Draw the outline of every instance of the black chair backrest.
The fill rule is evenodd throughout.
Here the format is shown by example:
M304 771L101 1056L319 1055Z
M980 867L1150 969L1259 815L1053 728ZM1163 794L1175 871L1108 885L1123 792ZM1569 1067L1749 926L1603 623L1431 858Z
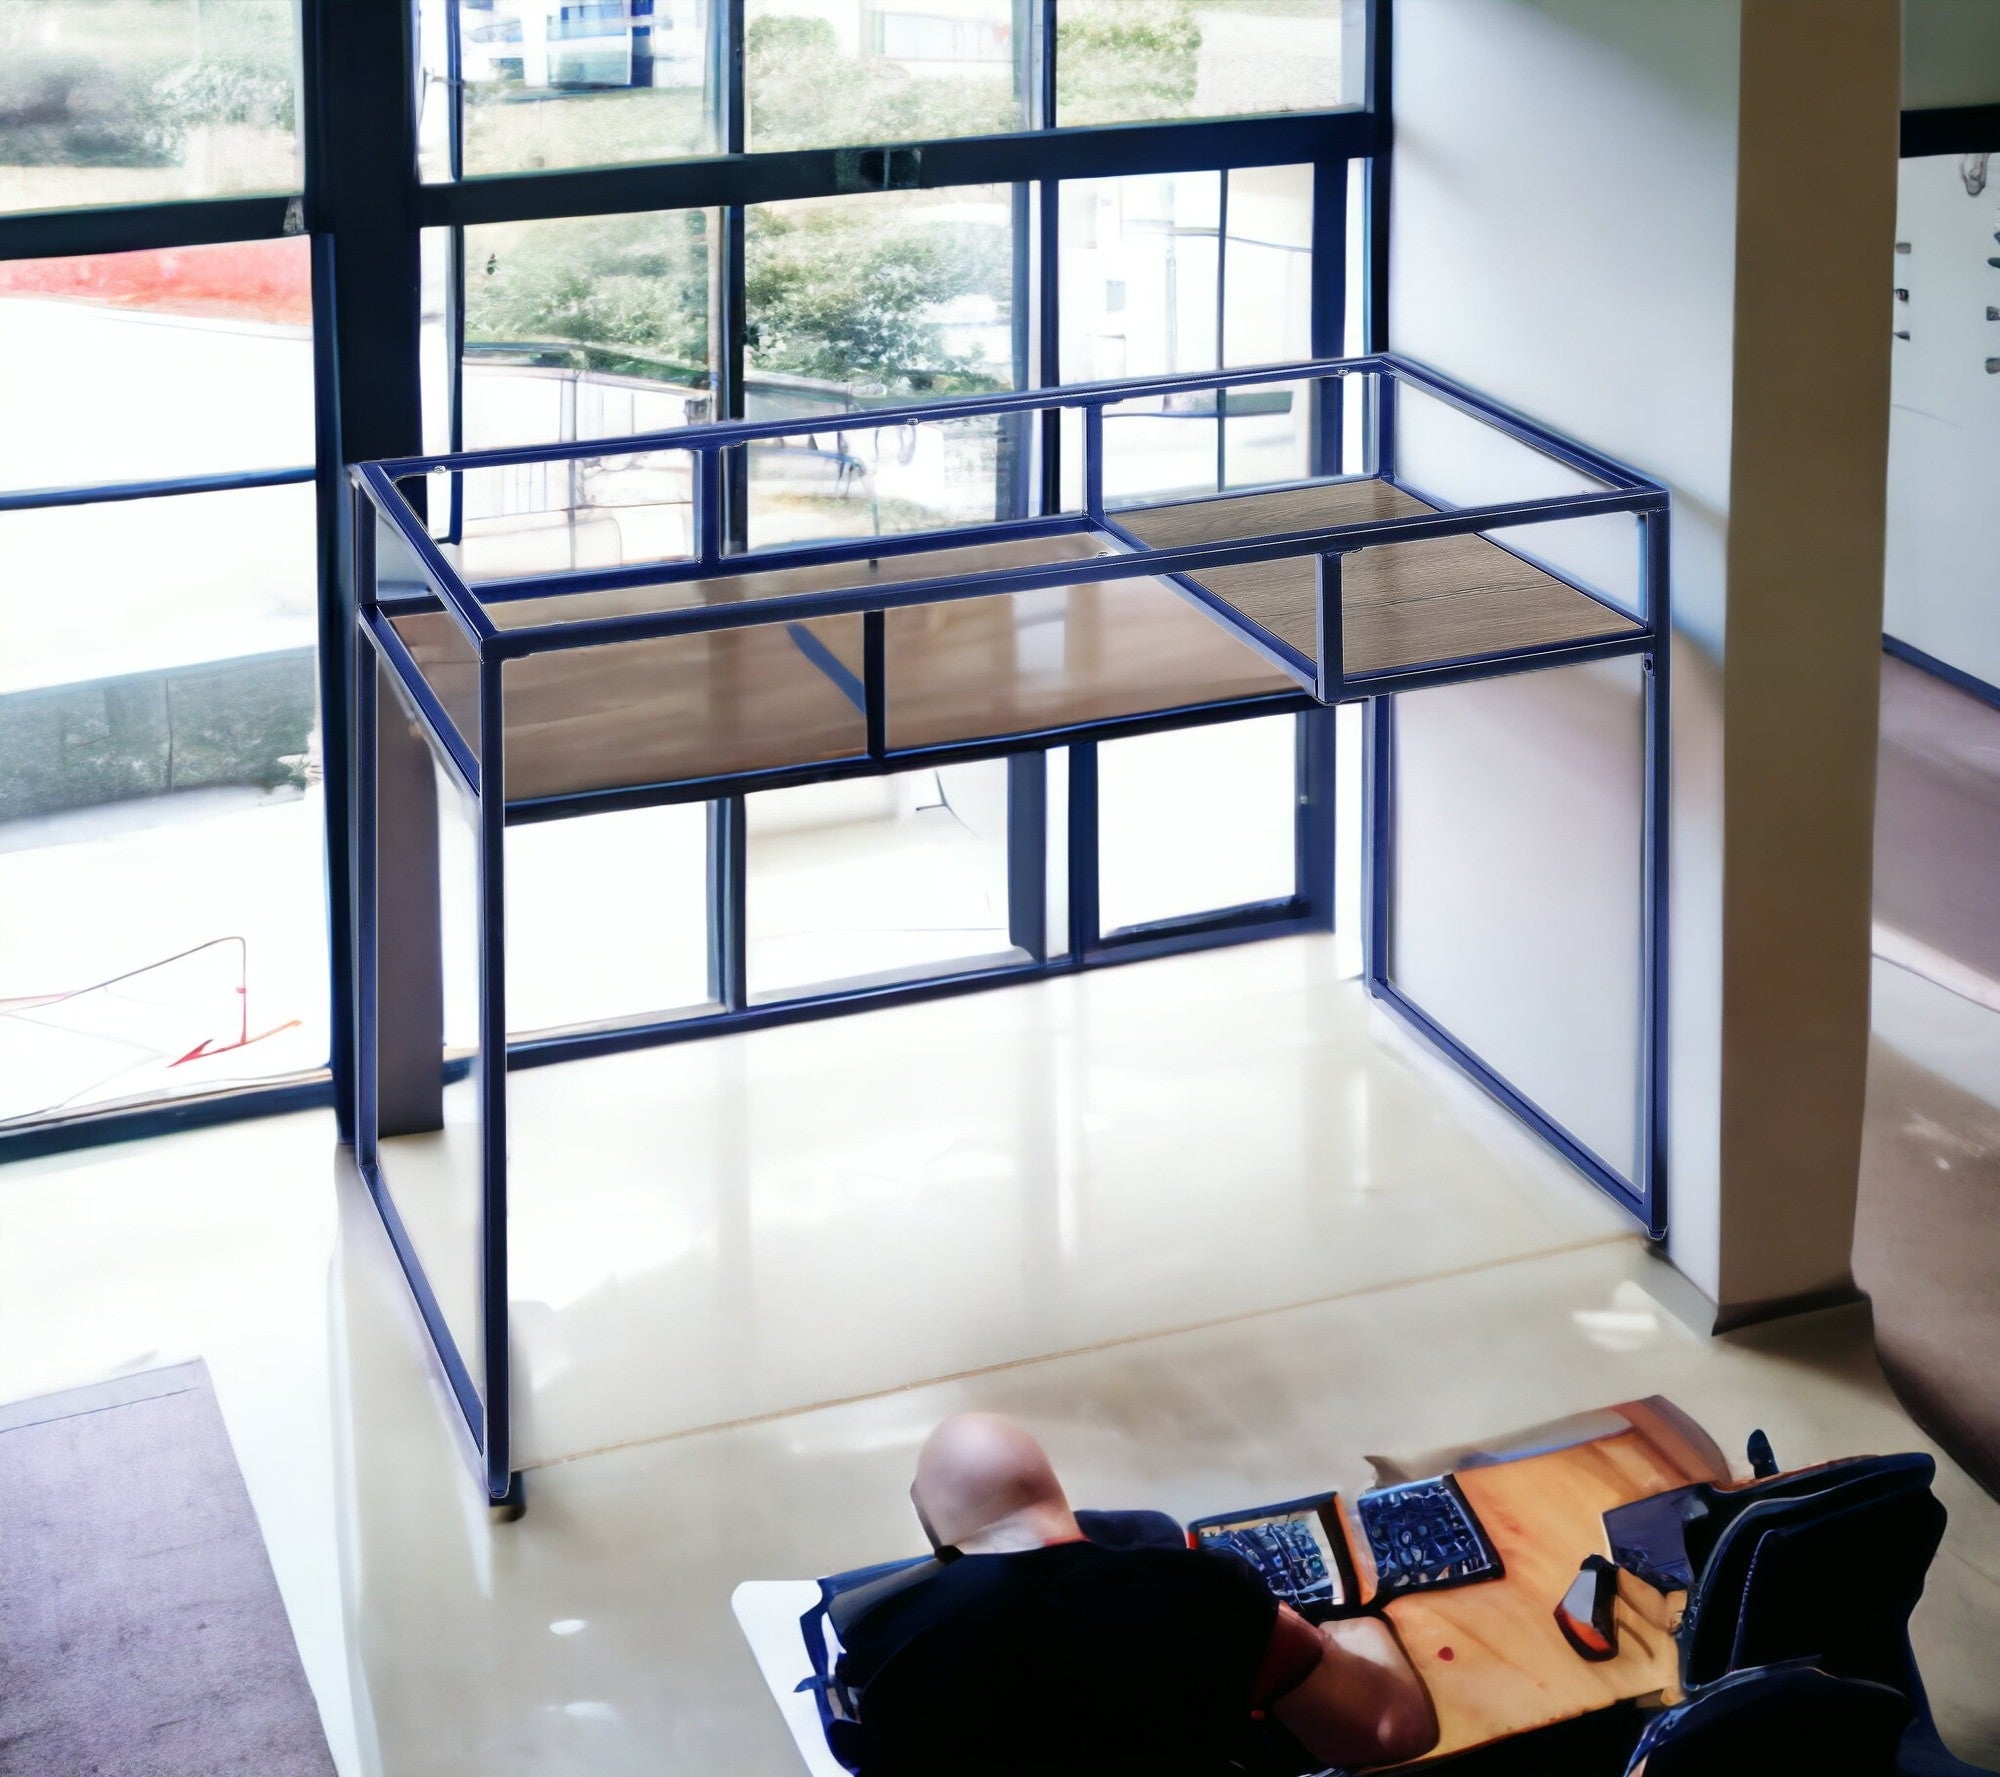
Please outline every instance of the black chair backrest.
M1686 1531L1686 1550L1695 1576L1703 1573L1724 1532L1746 1509L1773 1499L1823 1496L1835 1489L1877 1481L1892 1482L1915 1474L1928 1484L1936 1469L1933 1459L1920 1453L1868 1456L1846 1459L1744 1485L1721 1490L1703 1482L1690 1490L1699 1497L1699 1507L1690 1513Z
M1735 1777L1895 1777L1898 1744L1912 1712L1909 1700L1893 1687L1831 1675L1804 1662L1734 1672L1657 1717L1642 1736L1626 1770L1632 1777Z
M1764 1529L1754 1544L1729 1659L1732 1670L1810 1655L1835 1674L1894 1684L1905 1671L1908 1623L1944 1530L1945 1510L1926 1488L1912 1488Z
M924 1583L941 1571L943 1563L933 1558L897 1567L870 1580L833 1592L826 1600L827 1615L837 1634L845 1641L851 1626L870 1610L890 1598Z
M1944 1513L1928 1490L1936 1466L1928 1456L1876 1459L1826 1472L1817 1491L1772 1490L1743 1504L1727 1522L1699 1571L1681 1629L1683 1681L1691 1689L1737 1668L1808 1657L1837 1675L1895 1684L1903 1671L1908 1619L1942 1532Z

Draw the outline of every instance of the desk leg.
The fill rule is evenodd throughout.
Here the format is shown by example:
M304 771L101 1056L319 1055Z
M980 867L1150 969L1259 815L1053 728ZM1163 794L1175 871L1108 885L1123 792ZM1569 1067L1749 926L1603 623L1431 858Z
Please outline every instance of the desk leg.
M374 841L371 859L375 938L362 962L372 968L373 1040L360 1060L370 1077L377 1122L373 1133L390 1136L437 1130L443 1127L442 1064L443 1026L437 783L432 753L388 668L374 661Z

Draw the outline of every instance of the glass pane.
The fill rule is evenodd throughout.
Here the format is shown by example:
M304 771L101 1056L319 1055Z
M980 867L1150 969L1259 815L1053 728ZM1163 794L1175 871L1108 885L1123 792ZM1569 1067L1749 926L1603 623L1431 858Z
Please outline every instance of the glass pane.
M1296 718L1283 715L1102 743L1099 748L1100 924L1104 932L1251 903L1289 898L1295 893Z
M0 262L0 408L10 419L0 430L0 489L63 486L309 465L314 459L309 243L299 238L94 256Z
M455 448L454 437L453 314L455 303L451 231L436 229L423 231L420 237L419 384L424 453L438 455L447 454Z
M748 979L753 999L786 997L830 987L885 982L1029 960L1009 943L1006 894L1006 764L996 760L929 771L759 793L748 797Z
M1067 125L1243 115L1331 108L1359 102L1361 70L1359 0L1142 0L1057 0L1057 123Z
M314 490L302 486L0 514L0 552L12 596L0 603L0 1119L109 1101L195 1091L324 1065L328 1000L314 644Z
M298 142L298 10L293 0L88 0L7 0L0 8L0 212L111 205L301 189Z
M432 181L464 176L663 160L716 151L716 59L711 53L712 0L492 0L420 0L418 121L422 176ZM448 19L458 17L458 70L448 62ZM460 167L453 169L453 123L461 125ZM462 116L452 117L453 78L462 96Z
M710 418L709 271L713 213L695 210L488 225L465 229L463 448L480 449L642 433Z
M967 187L932 193L900 193L761 205L746 212L746 413L751 419L825 414L829 433L751 452L753 546L804 536L857 535L924 527L946 514L983 518L1026 510L1025 425L988 419L886 432L843 432L838 417L916 399L1019 387L1025 354L1014 308L1014 263L1027 244L1016 240L1014 194L1006 187Z
M639 1020L702 1007L708 1002L707 804L691 803L516 826L507 831L508 1023L516 1033L570 1026Z
M468 583L686 559L693 554L695 481L692 452L662 450L540 460L431 475L404 487L412 498L420 485L427 500L431 530ZM456 525L458 537L452 540L447 524Z
M483 1376L483 1328L480 1313L480 1232L483 1199L481 1073L487 1065L504 1061L483 1051L479 1028L478 850L476 805L441 765L433 752L438 838L437 869L445 1074L442 1129L385 1137L378 1146L381 1171L450 1334L478 1387Z
M757 150L900 141L1005 132L1026 127L1013 0L951 0L951 4L884 7L878 0L747 0L746 58L749 148Z
M1113 380L1213 369L1220 366L1220 231L1223 175L1213 172L1066 182L1061 189L1061 378L1066 382ZM1106 415L1104 439L1106 498L1127 500L1215 492L1219 473L1217 424L1211 391L1122 403ZM1062 458L1070 503L1081 501L1081 417L1068 415Z
M1389 977L1414 1002L1614 1169L1634 1178L1639 1138L1642 851L1637 841L1643 793L1643 669L1635 659L1618 659L1415 692L1395 699L1394 870L1391 886Z
M1017 515L1016 497L1026 500L1029 423L1020 416L991 416L951 422L917 423L890 428L832 426L826 431L754 445L749 450L748 546L754 549L801 542L889 535L991 521Z
M1311 237L1314 169L1310 166L1236 169L1227 174L1222 363L1231 367L1301 360L1312 356L1311 313L1313 262ZM1309 384L1239 388L1226 402L1224 486L1241 487L1301 479L1310 474L1313 401Z
M1064 182L1061 188L1061 369L1064 382L1087 382L1218 367L1218 236L1223 175L1211 171Z
M971 186L947 190L814 199L752 206L747 212L746 323L748 415L753 418L840 410L873 401L993 391L1018 386L1013 305L1014 207L1008 186Z
M1070 182L1062 187L1062 373L1069 382L1153 376L1304 358L1311 354L1313 168L1295 166ZM1200 390L1124 403L1106 413L1105 490L1112 502L1165 499L1303 478L1311 472L1314 399L1306 384L1235 390L1219 407L1214 391ZM1081 494L1081 423L1068 415L1063 456L1066 499L1074 504Z

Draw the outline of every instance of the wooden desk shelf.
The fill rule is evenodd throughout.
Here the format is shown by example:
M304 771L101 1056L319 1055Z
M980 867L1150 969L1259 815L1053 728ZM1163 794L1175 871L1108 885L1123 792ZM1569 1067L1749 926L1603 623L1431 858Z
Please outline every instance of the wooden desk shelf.
M1349 674L1382 672L1591 638L1640 634L1645 626L1484 538L1470 535L1372 547L1348 559L1341 583L1343 666ZM1265 493L1253 493L1114 513L1114 519L1143 542L1157 547L1273 534L1436 512L1440 510L1376 477ZM1191 576L1247 621L1313 660L1317 659L1314 557L1295 556L1264 563L1208 570Z
M1376 477L1113 511L1101 527L993 543L971 541L908 553L494 601L485 608L499 632L873 590L1066 562L1078 564L1076 580L1028 591L896 607L884 612L883 731L893 752L976 743L1297 692L1300 681L1253 645L1261 635L1317 661L1316 557L1305 553L1189 575L1222 606L1202 603L1164 577L1090 580L1088 565L1143 548L1174 549L1435 513L1439 510ZM505 665L506 777L509 803L692 783L867 757L865 617L844 614L526 655ZM1522 652L1573 642L1643 637L1646 627L1479 535L1376 545L1348 557L1339 596L1346 672L1382 673ZM477 756L478 662L454 615L433 611L391 618L429 686Z

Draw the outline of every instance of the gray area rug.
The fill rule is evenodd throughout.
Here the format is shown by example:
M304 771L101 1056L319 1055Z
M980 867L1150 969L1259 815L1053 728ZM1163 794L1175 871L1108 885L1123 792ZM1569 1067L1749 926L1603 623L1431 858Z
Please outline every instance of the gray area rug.
M259 1530L204 1365L198 1362L0 1408L0 1773L21 1777L330 1777L334 1768Z

